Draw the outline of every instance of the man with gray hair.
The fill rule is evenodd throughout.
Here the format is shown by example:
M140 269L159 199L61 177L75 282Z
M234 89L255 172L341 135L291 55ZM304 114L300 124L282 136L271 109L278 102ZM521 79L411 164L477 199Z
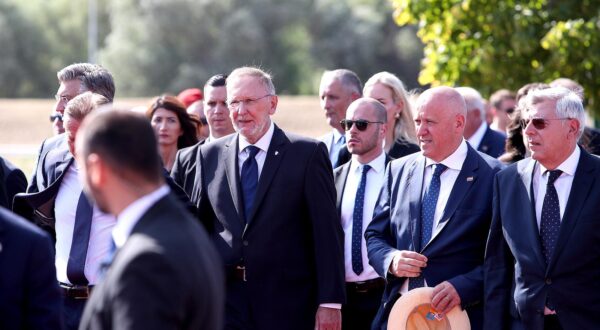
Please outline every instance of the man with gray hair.
M346 118L340 122L346 133L348 151L353 155L350 161L334 170L334 177L337 193L337 205L338 213L344 232L344 258L347 300L342 309L342 329L350 330L355 329L369 329L379 307L384 288L385 282L368 262L364 231L371 221L377 197L384 181L384 175L386 164L392 159L383 152L383 142L386 136L387 126L387 113L385 108L377 99L367 98L360 98L351 103L346 114Z
M319 91L320 103L321 107L325 112L328 124L333 128L332 132L318 138L326 144L329 154L330 160L334 169L350 160L350 155L346 147L344 132L339 122L345 118L347 107L355 100L362 96L362 83L355 73L346 69L338 69L331 71L325 71L321 79Z
M600 325L600 292L595 286L600 276L600 220L600 160L579 147L577 142L584 130L585 114L580 97L568 89L559 87L532 91L525 98L522 125L532 156L512 165L497 174L494 185L493 217L486 252L484 272L485 286L485 329L592 329Z
M467 114L464 132L464 137L471 146L477 150L496 158L504 153L506 136L503 134L490 128L485 119L486 114L485 107L485 103L480 93L471 87L457 87L456 89L463 97L467 106Z

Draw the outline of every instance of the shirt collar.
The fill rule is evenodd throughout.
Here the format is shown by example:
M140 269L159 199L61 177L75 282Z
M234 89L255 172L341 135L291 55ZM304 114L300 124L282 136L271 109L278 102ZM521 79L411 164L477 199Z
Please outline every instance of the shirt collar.
M267 152L274 133L274 125L273 121L270 121L270 126L267 132L253 145L257 147L262 151ZM248 142L246 138L239 134L238 133L239 145L239 152L242 152L247 146L252 145Z
M361 168L365 165L370 165L372 170L373 170L377 173L382 173L385 169L385 162L386 156L385 152L382 151L380 155L367 164L362 164L359 162L353 159L351 162L350 166L350 171L353 172L359 172Z
M581 152L579 146L576 145L574 150L568 158L555 169L561 170L564 173L574 176L577 168ZM548 169L544 167L541 163L537 162L539 165L540 174L542 175L545 174Z
M123 246L130 235L133 228L152 205L160 199L168 194L170 190L168 186L165 184L159 188L152 192L138 199L126 207L117 217L117 222L113 229L112 234L113 239L117 248L119 248Z
M337 129L335 129L332 131L333 137L333 144L337 144L340 140L341 139L345 137L345 135L340 133Z
M447 168L460 171L466 158L468 151L467 142L463 139L457 149L449 156L445 159L439 162L447 167ZM438 163L428 158L426 158L426 167L431 165Z
M486 122L482 120L482 123L476 131L468 140L468 142L474 147L472 148L478 149L480 145L487 130L488 126Z

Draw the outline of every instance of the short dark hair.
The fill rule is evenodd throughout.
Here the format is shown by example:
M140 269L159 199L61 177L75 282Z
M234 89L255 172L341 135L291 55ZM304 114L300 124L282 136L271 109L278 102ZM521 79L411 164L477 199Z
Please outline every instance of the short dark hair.
M209 78L205 84L205 88L206 86L215 87L222 87L226 85L226 83L227 75L221 74L217 74Z
M123 173L123 178L132 182L137 182L141 179L149 182L158 184L162 182L163 176L162 162L158 152L157 141L155 134L148 120L141 114L122 109L114 109L111 105L107 105L88 115L83 123L80 136L82 144L79 151L85 159L92 153L98 154L99 157L118 173Z
M113 78L111 73L100 65L87 63L75 63L64 68L57 72L57 77L60 82L75 80L79 80L87 90L103 96L107 98L111 102L113 101L115 93L115 87Z

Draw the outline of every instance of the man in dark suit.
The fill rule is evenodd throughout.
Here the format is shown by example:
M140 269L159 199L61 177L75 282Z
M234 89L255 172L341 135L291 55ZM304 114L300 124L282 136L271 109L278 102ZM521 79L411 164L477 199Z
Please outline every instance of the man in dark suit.
M17 193L25 192L27 185L27 180L23 172L8 161L1 157L0 158L0 206L4 207L11 210L14 197Z
M464 97L467 109L466 122L464 132L464 136L471 146L477 150L486 154L494 158L501 156L505 151L505 145L506 135L490 128L485 119L485 103L479 92L470 87L459 87L455 89Z
M113 215L118 219L111 236L116 251L100 285L95 288L83 316L80 329L221 329L224 303L224 288L222 267L218 255L201 225L170 192L162 174L162 164L156 148L156 139L150 124L145 117L127 110L94 112L83 124L77 140L77 161L82 167L82 179L85 191L96 203L100 209Z
M342 329L350 330L355 329L360 330L369 329L379 307L385 282L368 263L364 231L371 221L378 194L383 184L385 167L390 159L383 151L383 142L386 136L387 124L387 115L385 107L377 100L370 98L359 98L349 106L345 119L341 123L346 132L347 147L352 156L351 161L339 167L334 170L334 180L337 192L337 208L344 232L344 255L347 301L342 307Z
M5 209L0 207L0 329L62 329L62 301L57 282L51 242L47 234L24 220Z
M319 138L327 147L329 156L333 169L349 161L351 156L346 147L346 143L343 129L340 125L340 121L345 118L346 112L349 105L355 100L362 96L362 84L358 76L353 72L346 69L338 69L330 71L325 71L321 79L319 90L320 103L321 107L325 112L328 124L334 129L331 132Z
M576 145L584 129L585 115L581 100L576 94L564 88L550 88L530 92L525 100L525 108L523 125L531 156L498 173L494 186L494 214L486 252L485 269L485 329L596 329L600 323L600 292L597 288L600 275L600 180L600 160Z
M485 244L491 218L492 189L493 177L501 166L500 162L474 150L463 138L466 109L464 100L456 90L448 87L436 87L424 92L417 101L416 129L422 152L391 161L386 171L385 182L374 213L374 217L365 234L370 262L379 275L387 279L383 301L372 329L386 329L389 313L395 301L402 294L413 288L425 286L434 287L431 304L439 313L446 313L457 305L468 312L473 330L482 328L483 275L482 270Z
M239 133L203 145L195 156L198 192L190 197L198 203L200 220L206 224L210 235L226 266L227 280L226 329L339 329L341 318L340 307L344 300L343 236L340 224L336 219L334 186L331 167L324 144L313 140L286 133L272 123L270 116L275 113L278 99L270 76L259 69L246 67L235 69L227 79L228 104L234 126ZM190 164L195 160L185 160L181 164Z

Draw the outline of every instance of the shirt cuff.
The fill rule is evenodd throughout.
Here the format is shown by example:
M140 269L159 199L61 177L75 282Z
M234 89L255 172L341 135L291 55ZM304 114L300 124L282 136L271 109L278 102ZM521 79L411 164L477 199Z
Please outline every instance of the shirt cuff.
M318 306L323 307L335 309L341 309L342 305L343 304L335 303L324 303L326 304L321 304Z

